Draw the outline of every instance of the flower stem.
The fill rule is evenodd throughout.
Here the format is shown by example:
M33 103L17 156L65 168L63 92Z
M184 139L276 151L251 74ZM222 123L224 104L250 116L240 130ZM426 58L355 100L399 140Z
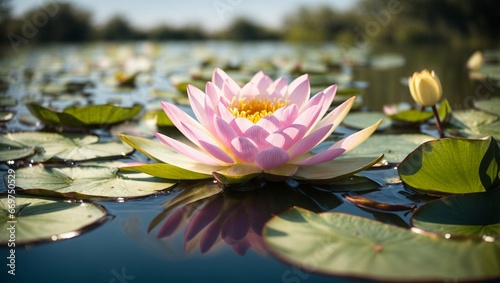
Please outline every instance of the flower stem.
M436 124L439 134L440 138L444 138L445 136L441 122L435 104L434 106L433 104L432 109L434 116Z

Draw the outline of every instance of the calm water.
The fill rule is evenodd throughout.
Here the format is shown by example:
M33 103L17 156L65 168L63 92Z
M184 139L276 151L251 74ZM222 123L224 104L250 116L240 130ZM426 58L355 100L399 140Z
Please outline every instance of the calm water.
M297 269L263 253L259 247L260 239L251 242L252 246L243 253L224 243L202 255L199 247L195 245L190 253L183 250L183 227L170 238L157 238L158 227L148 234L148 225L163 209L162 203L179 194L175 192L126 202L99 202L109 211L110 217L106 223L73 239L24 247L16 248L16 276L9 276L3 263L0 272L0 282L200 282L367 282L362 280L328 277ZM431 48L414 50L387 48L383 50L375 50L374 54L395 53L402 55L407 62L402 66L385 69L375 69L367 67L356 67L352 69L353 81L367 81L364 98L366 108L380 111L383 105L405 101L412 102L407 87L402 82L409 75L424 68L435 70L441 78L445 97L450 100L452 107L461 108L469 107L471 100L485 98L493 93L477 92L480 86L491 82L474 82L468 79L465 64L471 50L454 51L443 48ZM207 53L218 52L231 62L257 55L294 57L295 47L269 44L236 45L210 43L206 46L199 43L188 45L168 43L159 47L162 57L155 59L156 75L183 71L192 66ZM309 195L284 191L277 194L266 195L256 201L254 197L241 197L237 200L252 204L248 211L268 210L265 200L281 204L271 213L277 213L281 210L294 205L310 206L319 211L347 212L403 227L407 225L409 216L403 213L387 214L363 210L343 200L342 193ZM88 50L73 46L53 46L47 49L36 49L20 59L4 58L2 70L20 74L28 66L39 66L40 60L60 64L62 69L75 70L81 63L82 56L97 57L109 49L91 45ZM399 184L390 184L383 187L388 197L396 196L409 201L400 194L406 190ZM11 130L38 130L39 128L12 123L2 129L2 133ZM129 93L127 97L140 100L145 94L145 89L138 89L136 93ZM27 91L21 87L17 92L9 92L20 100ZM379 176L395 174L394 169L379 172ZM9 253L3 246L0 251L1 258ZM231 196L226 196L222 201L235 202ZM21 113L26 112L21 105L16 109ZM321 47L323 53L331 47ZM45 70L51 70L53 66L47 65ZM142 49L133 45L136 51ZM3 165L2 173L7 169Z

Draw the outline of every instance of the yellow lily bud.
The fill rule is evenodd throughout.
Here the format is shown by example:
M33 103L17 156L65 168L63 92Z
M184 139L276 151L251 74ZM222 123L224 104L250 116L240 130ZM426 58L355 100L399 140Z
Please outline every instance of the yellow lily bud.
M434 106L440 99L442 95L442 89L440 81L434 71L430 72L427 70L423 70L421 73L415 72L412 77L410 77L408 81L410 92L415 102L423 106Z

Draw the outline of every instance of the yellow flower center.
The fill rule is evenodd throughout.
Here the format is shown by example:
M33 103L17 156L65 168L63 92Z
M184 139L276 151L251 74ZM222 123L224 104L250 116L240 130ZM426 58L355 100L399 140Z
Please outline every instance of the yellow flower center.
M255 123L264 117L272 114L278 109L287 106L290 101L279 98L268 98L264 96L257 97L248 99L246 97L242 98L238 98L234 97L229 108L230 112L236 117L246 118Z

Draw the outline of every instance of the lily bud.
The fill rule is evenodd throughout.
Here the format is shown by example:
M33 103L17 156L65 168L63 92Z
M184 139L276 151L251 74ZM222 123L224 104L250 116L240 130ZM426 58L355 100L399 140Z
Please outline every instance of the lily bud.
M421 73L415 72L412 77L410 77L408 81L410 92L412 96L416 103L423 106L432 106L436 105L439 101L442 95L442 89L440 81L434 71L430 72L427 70L423 70Z

